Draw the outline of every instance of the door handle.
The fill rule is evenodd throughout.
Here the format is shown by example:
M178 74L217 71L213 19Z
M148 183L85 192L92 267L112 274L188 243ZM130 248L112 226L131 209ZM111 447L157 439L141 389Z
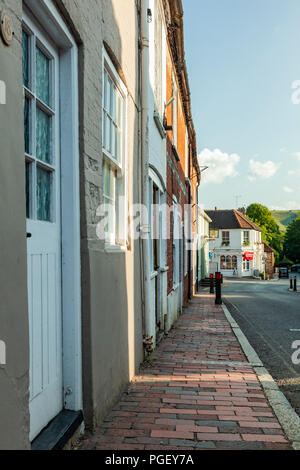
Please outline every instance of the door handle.
M27 238L31 238L32 236L32 234L31 233L27 233Z

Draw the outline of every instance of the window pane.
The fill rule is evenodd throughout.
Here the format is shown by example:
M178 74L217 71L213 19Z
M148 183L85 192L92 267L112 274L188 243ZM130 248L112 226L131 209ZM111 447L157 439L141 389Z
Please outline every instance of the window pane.
M105 238L107 242L109 238L108 234L110 233L110 221L109 210L106 210L104 214L105 219L107 219L107 223L104 228L105 234ZM104 199L104 204L108 207L109 207L110 201L105 198Z
M103 168L103 174L104 196L104 202L108 207L105 215L108 219L108 223L105 230L107 235L107 241L110 243L115 244L116 234L115 235L116 229L116 193L116 173L113 167L106 161L104 161Z
M36 114L36 157L40 160L46 163L51 163L50 135L51 133L51 118L45 113L37 107Z
M50 105L50 73L49 75L50 67L50 61L37 47L36 52L36 93L39 99L48 105Z
M106 149L106 114L103 110L102 117L102 134L103 148Z
M26 217L29 218L30 218L31 214L30 208L31 204L31 196L30 192L31 188L31 166L33 165L27 162L26 163L26 174L25 172L26 178Z
M116 160L121 163L121 131L118 129L116 133Z
M117 108L116 123L119 128L123 127L122 126L122 98L119 92L117 95Z
M108 79L107 73L108 72L104 71L104 80L103 101L103 106L106 111L107 109L107 95Z
M108 78L107 82L106 97L106 108L109 113L110 113L111 105L111 93L112 83L109 77Z
M23 83L28 89L29 87L29 78L30 76L29 71L30 65L29 61L30 53L30 43L28 34L24 31L22 33L23 59Z
M116 197L115 193L116 183L116 174L115 169L111 167L107 161L105 161L104 164L103 174L104 178L104 196L111 199L111 200L115 201Z
M51 184L52 174L49 172L37 167L37 195L36 193L37 199L37 219L41 221L51 221Z
M113 121L116 122L117 104L117 89L115 85L113 85L112 90L112 101L111 105L112 109L111 108L112 115L111 113Z
M111 154L112 152L112 145L113 125L112 121L108 118L108 137L107 135L108 141L108 145L107 149Z
M106 240L107 241L111 243L115 243L115 205L111 200L104 198L104 204L106 205L107 211L105 212L105 216L107 219L107 225L105 226Z
M114 82L110 82L110 110L109 108L110 115L112 118L113 120L114 118L115 100L115 87L113 83Z
M111 131L112 131L111 138L111 153L113 157L117 160L116 143L116 134L117 134L115 125L112 122Z
M110 197L111 197L111 189L110 170L109 165L106 161L104 164L104 195Z
M26 98L25 97L24 106L24 137L25 151L28 155L29 154L31 149L30 148L30 100Z

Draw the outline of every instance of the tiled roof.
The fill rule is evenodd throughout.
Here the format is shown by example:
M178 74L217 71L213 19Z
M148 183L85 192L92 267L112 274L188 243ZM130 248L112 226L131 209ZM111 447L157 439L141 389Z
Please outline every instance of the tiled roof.
M264 242L263 241L264 248L264 252L266 252L273 253L274 251L269 245Z
M240 212L236 210L206 210L207 215L211 218L212 222L209 228L218 230L223 229L238 229L255 230L261 232L262 230L246 216Z

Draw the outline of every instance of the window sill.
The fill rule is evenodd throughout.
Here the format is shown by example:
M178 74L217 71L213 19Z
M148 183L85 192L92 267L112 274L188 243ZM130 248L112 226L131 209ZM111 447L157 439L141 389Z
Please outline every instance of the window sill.
M125 246L121 246L113 245L106 244L105 247L105 252L110 253L121 253L126 252L126 248Z
M103 155L104 155L107 160L108 161L114 165L119 172L122 172L122 164L111 155L106 149L102 148Z
M157 128L160 134L162 139L165 139L167 135L160 117L158 112L156 111L154 111L154 115L153 117Z
M180 163L180 157L177 150L176 146L172 145L172 148L173 154L175 157L178 163L179 161Z
M162 268L160 268L160 272L163 273L168 272L170 268L168 267L170 266L166 266Z

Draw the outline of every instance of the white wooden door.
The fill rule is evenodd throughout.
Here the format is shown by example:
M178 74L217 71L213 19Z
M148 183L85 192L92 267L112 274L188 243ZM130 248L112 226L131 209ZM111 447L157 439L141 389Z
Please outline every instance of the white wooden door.
M61 271L61 224L59 118L59 57L56 49L37 24L25 16L23 28L23 64L25 143L27 232L29 320L30 330L30 437L32 441L40 432L63 409L62 352Z

